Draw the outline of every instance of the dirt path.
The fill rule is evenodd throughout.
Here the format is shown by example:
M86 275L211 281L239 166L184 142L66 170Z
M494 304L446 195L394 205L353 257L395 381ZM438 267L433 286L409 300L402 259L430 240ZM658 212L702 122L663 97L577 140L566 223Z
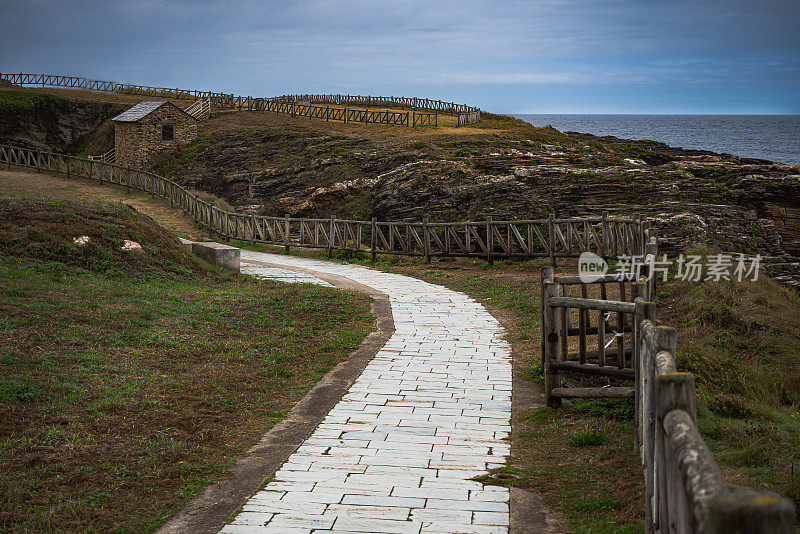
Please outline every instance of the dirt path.
M208 235L199 229L193 220L179 209L171 208L161 199L152 199L142 192L134 191L127 193L125 188L106 184L100 185L96 181L79 178L70 178L44 173L21 172L13 169L10 171L0 170L0 192L6 193L44 198L57 201L70 201L92 203L123 203L152 218L159 224L179 236L196 240Z

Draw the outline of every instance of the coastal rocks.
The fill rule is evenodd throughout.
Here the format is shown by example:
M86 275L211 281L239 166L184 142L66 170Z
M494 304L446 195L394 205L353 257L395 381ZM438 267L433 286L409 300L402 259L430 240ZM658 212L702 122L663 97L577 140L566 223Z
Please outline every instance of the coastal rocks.
M695 243L708 243L730 253L759 254L782 266L789 280L799 280L790 266L800 261L800 168L698 150L684 150L649 141L631 141L574 134L548 133L548 143L535 138L533 129L530 139L502 135L433 137L421 142L376 137L371 139L300 135L289 132L271 135L244 132L225 134L197 154L178 175L195 176L194 182L235 205L248 207L260 200L262 214L310 217L375 218L398 221L419 220L513 219L544 218L553 212L561 217L613 214L638 214L656 219L664 251L681 251ZM245 170L255 176L246 189L238 182L218 178Z

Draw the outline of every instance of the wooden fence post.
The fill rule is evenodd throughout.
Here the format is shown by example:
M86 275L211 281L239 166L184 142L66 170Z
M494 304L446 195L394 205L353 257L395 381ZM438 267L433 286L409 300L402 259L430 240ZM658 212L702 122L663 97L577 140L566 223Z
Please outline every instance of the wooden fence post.
M541 272L540 301L540 312L542 319L542 325L544 325L544 320L546 300L545 293L545 284L554 282L554 272L553 268L548 266L549 267L542 267ZM544 326L542 326L540 333L541 342L540 343L541 360L542 372L544 372L546 365L546 344L545 339Z
M335 227L335 216L331 214L330 222L328 240L328 259L332 259L333 253L333 246Z
M256 237L256 221L255 214L251 212L251 240L250 238L251 243L255 243Z
M36 172L39 173L40 173L40 168L41 162L40 164L41 159L41 155L40 152L36 151Z
M106 164L101 162L99 165L100 169L99 178L98 176L99 184L102 186L104 178L104 175Z
M431 260L430 255L430 237L428 223L428 219L423 220L423 235L424 255L424 259L425 263L430 263Z
M493 257L493 242L492 221L492 217L487 215L486 224L486 237L487 259L488 265L492 265L494 260Z
M641 387L640 381L641 377L640 354L640 344L638 335L640 322L644 320L644 298L642 294L643 288L641 282L632 283L632 298L635 303L635 310L633 318L632 331L633 348L632 363L634 370L634 387L635 391L634 400L634 447L636 451L641 453L640 449L641 445L641 426L639 422L640 413Z
M561 407L561 399L552 397L552 390L560 386L560 377L558 371L550 367L550 361L560 360L560 345L561 327L560 314L566 309L553 307L548 304L548 298L559 296L561 291L559 284L554 282L544 283L542 327L545 344L544 371L545 383L545 398L547 406L554 407Z
M370 255L371 263L375 263L376 259L377 241L377 218L373 217L371 220L371 251Z
M602 221L601 225L602 239L601 237L603 251L602 256L607 259L610 255L610 241L609 237L610 227L608 221L608 212L604 211L602 215Z
M551 267L556 268L555 249L555 221L554 223L555 215L550 212L548 222L548 243L550 251L550 263Z
M654 475L653 487L655 502L652 512L661 532L670 532L670 521L677 521L675 503L668 500L670 485L681 484L675 480L677 466L670 448L667 444L663 425L666 414L675 409L683 409L695 422L696 409L694 376L690 373L674 372L674 365L670 372L659 372L660 353L667 352L673 360L676 352L676 332L674 328L658 327L653 329L654 341L654 350L652 356L655 364L654 393L653 405L654 411L655 435L653 451Z
M290 227L290 216L287 212L285 215L284 230L284 252L288 255L290 252L290 241L289 237Z
M71 157L67 157L67 170L66 175L67 173L67 178L70 178L71 174L71 163L72 159Z

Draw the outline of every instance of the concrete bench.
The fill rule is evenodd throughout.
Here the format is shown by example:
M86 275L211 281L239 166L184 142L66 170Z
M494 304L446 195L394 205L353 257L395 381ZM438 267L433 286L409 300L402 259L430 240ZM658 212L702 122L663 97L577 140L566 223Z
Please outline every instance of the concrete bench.
M190 246L193 253L211 263L223 268L235 271L240 271L240 249L226 245L214 242L195 242Z

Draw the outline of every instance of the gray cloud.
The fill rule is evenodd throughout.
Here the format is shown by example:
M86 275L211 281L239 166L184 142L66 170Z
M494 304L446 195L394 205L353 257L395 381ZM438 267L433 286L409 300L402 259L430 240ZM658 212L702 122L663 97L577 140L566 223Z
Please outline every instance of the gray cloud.
M309 90L410 94L460 100L504 111L565 111L593 102L607 107L606 94L619 93L618 111L660 111L677 93L690 106L692 90L697 104L708 102L702 91L730 95L719 100L731 103L743 112L764 108L766 93L775 112L800 112L800 96L791 87L800 83L800 40L794 26L800 18L800 4L796 0L732 1L562 0L527 1L419 2L309 0L285 2L243 0L232 2L144 0L123 2L33 0L26 2L0 2L4 15L0 23L0 68L5 70L48 71L142 83L193 86L260 95ZM541 92L550 90L562 96L560 109L533 109L533 102L552 101Z

